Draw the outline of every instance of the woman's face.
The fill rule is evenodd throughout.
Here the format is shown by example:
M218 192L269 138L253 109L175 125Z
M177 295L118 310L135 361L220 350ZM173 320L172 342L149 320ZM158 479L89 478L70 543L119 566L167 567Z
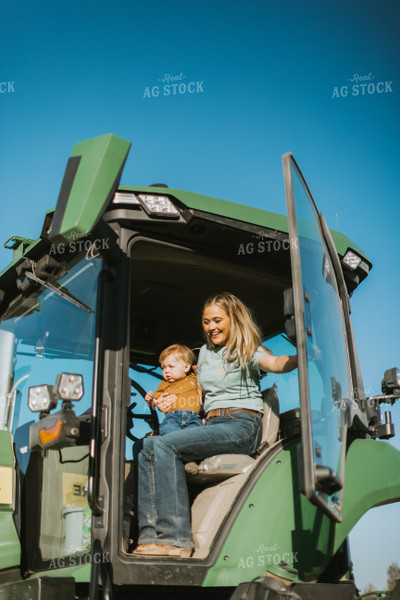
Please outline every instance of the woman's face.
M206 306L203 312L202 325L203 323L203 329L208 339L216 346L226 346L230 333L231 319L224 309L215 304Z

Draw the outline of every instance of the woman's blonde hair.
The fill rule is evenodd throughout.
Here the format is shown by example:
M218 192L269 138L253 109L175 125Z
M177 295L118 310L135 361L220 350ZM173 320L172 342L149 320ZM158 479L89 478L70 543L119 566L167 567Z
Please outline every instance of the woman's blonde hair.
M229 338L226 345L226 359L230 362L238 361L241 369L248 371L248 363L261 343L261 332L253 317L251 310L240 300L233 294L227 292L223 292L212 296L207 299L204 305L203 310L207 307L214 304L223 309L231 319ZM212 345L211 341L207 340L208 344Z

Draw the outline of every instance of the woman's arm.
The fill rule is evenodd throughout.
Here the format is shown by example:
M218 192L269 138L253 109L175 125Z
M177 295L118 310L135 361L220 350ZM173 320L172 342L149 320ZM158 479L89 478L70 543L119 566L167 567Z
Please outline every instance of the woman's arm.
M276 373L285 373L289 372L293 370L298 367L297 355L289 356L285 355L275 356L265 354L260 357L259 362L259 367L264 371Z
M201 386L198 380L196 381L197 387L197 394L198 400L201 406L203 399L203 395Z

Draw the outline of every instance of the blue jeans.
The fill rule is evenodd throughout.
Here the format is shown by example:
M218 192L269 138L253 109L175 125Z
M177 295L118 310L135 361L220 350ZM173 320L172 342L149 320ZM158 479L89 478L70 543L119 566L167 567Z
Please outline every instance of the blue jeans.
M206 422L206 426L180 430L167 435L144 438L138 461L138 498L139 544L157 543L185 547L193 547L190 517L190 507L185 472L185 463L193 460L198 461L213 455L226 453L253 455L256 451L261 440L262 426L261 419L251 414L237 413L211 418Z
M160 426L159 431L160 435L165 435L174 431L177 431L181 429L198 426L202 426L202 421L200 417L196 412L189 410L175 410L166 414Z

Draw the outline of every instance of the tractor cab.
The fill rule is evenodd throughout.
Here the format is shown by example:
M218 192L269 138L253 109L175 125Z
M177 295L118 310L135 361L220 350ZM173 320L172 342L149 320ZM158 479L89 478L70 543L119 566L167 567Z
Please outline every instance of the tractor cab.
M199 597L240 598L246 581L260 580L259 598L278 598L281 593L295 593L304 598L321 598L321 586L329 586L330 598L354 598L355 591L347 545L347 535L367 509L399 499L400 453L385 441L395 434L389 415L382 421L380 405L393 403L400 394L399 370L386 371L382 396L366 399L351 326L349 297L368 274L372 265L366 255L348 238L327 228L296 162L290 153L283 158L288 218L267 211L157 185L146 187L120 186L119 179L131 144L111 134L77 144L68 163L56 209L47 213L39 241L12 238L13 261L0 276L1 303L0 434L2 488L0 496L6 543L0 547L0 596L30 589L34 598L51 599L58 584L65 599ZM160 352L172 343L182 343L197 352L203 343L201 316L205 298L222 290L234 293L252 309L263 334L263 344L275 354L298 354L299 369L284 375L269 374L261 379L264 403L263 438L257 456L219 455L186 466L195 550L189 559L132 556L137 540L137 480L135 456L145 435L157 435L163 414L146 404L145 393L156 389L162 378L158 360Z

